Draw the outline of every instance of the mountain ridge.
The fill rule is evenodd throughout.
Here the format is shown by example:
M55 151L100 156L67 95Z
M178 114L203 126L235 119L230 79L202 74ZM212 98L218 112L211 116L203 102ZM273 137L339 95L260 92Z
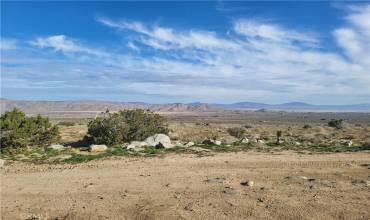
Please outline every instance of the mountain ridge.
M15 107L16 107L28 113L38 113L58 111L104 111L108 109L113 111L117 111L123 109L130 109L137 108L148 109L159 112L202 112L209 111L232 110L256 110L260 109L271 110L300 111L357 111L370 112L370 103L364 103L348 105L317 105L301 102L290 102L278 104L270 104L255 102L240 102L229 104L205 103L198 102L188 103L175 103L153 104L142 102L121 102L109 101L87 100L59 101L40 101L20 100L16 100L1 98L0 100L1 108L1 112L10 110Z

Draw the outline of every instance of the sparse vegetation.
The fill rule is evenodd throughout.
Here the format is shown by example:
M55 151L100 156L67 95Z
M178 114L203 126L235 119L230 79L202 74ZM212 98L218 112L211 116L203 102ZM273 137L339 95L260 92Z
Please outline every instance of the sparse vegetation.
M1 135L1 151L5 150L10 151L19 149L24 148L28 146L33 147L43 147L59 140L59 132L57 126L51 124L48 118L40 115L33 117L27 117L23 112L15 108L11 111L6 112L0 117Z
M68 126L73 126L76 124L74 122L66 121L62 121L60 122L56 125L61 126L65 126L70 127Z
M165 118L159 115L149 111L138 109L133 110L126 110L120 111L116 113L109 113L108 111L90 122L89 121L88 128L88 132L87 132L93 143L111 145L118 144L134 140L142 140L148 137L157 133L162 133L167 134L169 130L168 130Z
M328 126L331 127L333 127L337 129L339 129L343 128L343 119L332 119L328 122Z
M244 128L238 127L231 127L233 128L228 128L227 131L230 135L235 137L239 139L243 138L245 136L245 132L246 132Z

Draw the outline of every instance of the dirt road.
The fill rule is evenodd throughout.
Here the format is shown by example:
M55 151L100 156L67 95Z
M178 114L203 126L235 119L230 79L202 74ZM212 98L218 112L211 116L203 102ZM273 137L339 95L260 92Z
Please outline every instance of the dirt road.
M1 171L1 219L247 219L370 219L370 201L369 170L370 152L307 155L285 152L278 154L250 152L240 152L238 153L223 153L202 157L190 154L172 155L150 158L114 158L75 165L34 165L22 163L7 164ZM247 180L255 182L253 186L240 185Z

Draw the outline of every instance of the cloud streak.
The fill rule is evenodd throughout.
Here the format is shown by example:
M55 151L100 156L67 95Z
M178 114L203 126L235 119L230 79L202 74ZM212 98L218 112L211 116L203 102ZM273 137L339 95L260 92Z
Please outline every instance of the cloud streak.
M55 88L73 88L73 92L79 88L107 88L107 97L113 91L124 96L131 93L150 102L165 101L194 101L217 102L254 101L279 102L296 100L312 102L327 97L335 103L341 103L346 96L352 102L365 102L370 98L369 31L369 6L360 8L352 6L344 18L345 24L332 31L334 39L343 51L323 51L324 45L314 33L288 28L276 23L267 23L251 19L243 19L235 20L227 33L217 33L209 30L191 29L180 29L135 21L115 20L105 17L97 18L98 23L116 31L126 51L120 51L115 48L96 48L79 40L63 35L58 35L36 38L31 42L30 47L7 56L7 66L2 66L5 82L13 87L39 88L48 84ZM8 65L21 57L33 57L27 61L33 65L17 66ZM35 46L47 54L34 54ZM62 58L56 56L50 59L53 53L67 55ZM329 100L323 100L326 104Z

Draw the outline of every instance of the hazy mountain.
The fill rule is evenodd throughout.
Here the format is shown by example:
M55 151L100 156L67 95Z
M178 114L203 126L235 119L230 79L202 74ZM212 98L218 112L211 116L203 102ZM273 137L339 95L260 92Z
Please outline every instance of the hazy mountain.
M120 102L98 101L32 101L18 100L0 99L1 105L1 112L8 111L15 107L19 108L27 113L39 113L62 112L100 112L108 109L111 111L117 111L123 109L130 109L137 108L148 109L159 112L199 112L223 110L227 109L231 110L236 109L245 109L256 110L260 109L273 110L300 111L357 111L370 112L370 104L340 105L314 105L301 102L294 102L272 105L263 103L249 102L241 102L230 104L218 104L196 103L179 103L157 104L151 104L140 102Z
M1 99L1 112L8 111L15 107L20 109L28 113L36 113L59 112L74 112L72 111L81 112L98 112L105 111L107 108L111 111L117 111L123 109L131 109L135 108L148 109L155 111L162 112L185 112L202 111L206 111L215 110L216 108L204 103L194 103L186 104L180 103L158 104L151 104L140 102L118 102L96 101L33 101L17 100Z

